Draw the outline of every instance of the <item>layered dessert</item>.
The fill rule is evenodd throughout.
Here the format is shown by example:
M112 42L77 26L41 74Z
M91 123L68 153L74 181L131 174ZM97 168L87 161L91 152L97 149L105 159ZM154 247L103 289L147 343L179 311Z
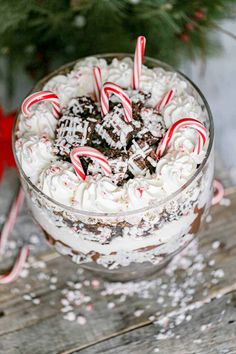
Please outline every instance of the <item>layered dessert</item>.
M212 139L211 125L206 107L199 93L186 78L175 72L162 68L160 63L151 60L152 67L142 64L138 86L134 87L134 60L130 57L117 58L105 57L88 57L54 75L41 85L41 97L46 97L44 92L51 93L54 98L34 100L32 105L28 103L28 110L19 114L15 132L15 146L16 158L29 205L34 217L44 230L50 243L61 253L70 255L76 263L95 263L109 269L115 269L133 264L160 264L168 257L186 245L193 239L210 204L213 173L213 158L210 154ZM99 68L101 83L110 89L109 94L101 85L101 92L97 91L94 67ZM120 96L113 88L119 87Z

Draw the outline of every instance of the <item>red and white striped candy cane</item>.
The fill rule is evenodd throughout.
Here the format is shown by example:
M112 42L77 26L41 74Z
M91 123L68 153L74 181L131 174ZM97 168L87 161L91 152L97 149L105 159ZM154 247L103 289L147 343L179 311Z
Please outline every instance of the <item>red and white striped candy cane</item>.
M21 248L19 252L15 263L13 267L10 272L2 275L0 275L0 284L6 284L10 283L16 279L20 274L29 254L29 246L26 245Z
M139 36L137 39L135 51L134 60L134 66L133 70L132 83L133 89L139 89L141 73L142 65L144 57L145 52L146 38L143 36Z
M159 102L156 107L156 110L160 113L161 113L165 106L168 105L169 102L173 99L174 95L174 91L172 89L168 91L162 98Z
M173 139L175 134L179 129L184 128L192 128L196 130L198 132L199 136L198 142L196 150L198 154L200 153L207 139L207 131L205 127L201 122L194 118L182 118L174 123L169 129L160 143L156 151L157 158L160 158L166 150L171 143Z
M97 161L100 165L106 176L108 176L111 172L111 168L106 158L101 152L94 148L86 146L75 148L71 151L70 155L73 166L76 172L76 173L81 180L85 180L86 176L80 160L81 155L82 156L86 156L91 158Z
M21 207L24 201L24 193L22 188L20 188L14 201L10 209L6 222L5 222L1 232L0 239L0 254L3 254L5 249L6 244L9 236L14 226L17 217Z
M100 68L95 66L93 69L93 74L94 88L95 98L97 102L98 100L99 102L101 93L102 85L102 81L101 70Z
M21 107L23 115L26 117L30 115L30 109L33 105L43 101L47 101L51 102L52 106L53 114L56 118L58 118L60 113L60 109L59 100L57 95L50 91L41 91L34 93L27 97L23 102Z
M211 202L213 206L219 203L223 199L224 195L224 188L221 182L215 179L213 182L213 193L212 202Z
M109 94L113 94L117 96L120 100L123 106L124 110L124 117L126 122L128 123L132 121L132 104L131 100L121 87L113 83L108 82L103 85L101 93L101 110L102 116L105 116L109 111Z

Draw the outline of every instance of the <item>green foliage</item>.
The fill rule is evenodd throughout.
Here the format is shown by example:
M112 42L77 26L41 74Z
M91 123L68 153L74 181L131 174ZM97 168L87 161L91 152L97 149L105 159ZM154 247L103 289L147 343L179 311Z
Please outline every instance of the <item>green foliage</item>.
M229 16L232 6L236 0L127 0L0 0L0 56L8 58L10 69L20 65L36 79L61 64L91 54L107 52L134 52L136 37L141 34L147 36L147 43L146 54L176 65L182 58L208 55L211 51L212 45L215 49L216 40L212 37L210 29L214 28L214 22Z

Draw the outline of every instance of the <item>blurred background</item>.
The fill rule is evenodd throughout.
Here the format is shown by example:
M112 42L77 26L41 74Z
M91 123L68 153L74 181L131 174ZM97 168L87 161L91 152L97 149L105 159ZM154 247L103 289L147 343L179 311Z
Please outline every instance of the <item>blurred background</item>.
M16 110L37 81L52 70L65 63L87 55L108 52L134 52L136 37L141 34L147 37L146 55L165 61L184 72L198 85L205 95L213 112L216 128L217 166L225 165L227 174L236 182L236 117L235 108L236 50L236 0L117 0L0 0L0 146L0 178L6 166L12 167L14 163L11 153L10 134Z

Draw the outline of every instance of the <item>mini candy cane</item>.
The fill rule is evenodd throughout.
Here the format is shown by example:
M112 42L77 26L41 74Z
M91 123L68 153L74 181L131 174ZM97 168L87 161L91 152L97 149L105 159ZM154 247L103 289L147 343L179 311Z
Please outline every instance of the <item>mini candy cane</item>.
M73 166L76 172L76 173L81 180L85 180L86 176L79 157L82 156L86 156L94 159L98 161L106 176L108 176L111 172L111 168L106 158L101 152L96 149L91 147L84 146L82 147L75 148L71 151L70 155Z
M2 229L0 239L0 254L3 254L4 252L7 241L8 238L14 226L17 216L22 205L24 200L24 193L22 188L20 188L14 201L11 207L6 221Z
M214 192L213 193L212 202L211 202L213 206L219 203L223 199L224 195L224 188L220 181L219 181L215 179L213 182L213 188Z
M29 254L29 246L26 245L21 248L19 252L15 263L13 267L10 272L2 275L0 275L0 284L7 284L15 280L20 274L24 265Z
M132 103L130 99L126 93L124 92L122 88L117 85L113 83L108 82L103 85L101 93L101 110L102 116L105 116L109 111L109 93L111 93L117 96L120 100L123 106L124 110L124 116L125 120L127 123L131 122L132 118Z
M196 119L192 118L182 118L174 123L169 129L164 137L160 143L156 151L157 158L160 158L171 143L175 134L177 130L188 127L194 129L198 132L199 136L197 148L198 155L201 151L207 139L207 131L205 127L201 122Z
M172 89L168 91L167 94L165 94L158 104L157 103L156 110L160 113L161 113L165 106L168 105L169 102L173 99L174 95L174 91Z
M26 98L23 102L21 107L23 115L26 117L30 115L30 108L35 104L44 101L50 101L52 105L53 115L57 118L59 117L60 109L59 100L57 95L50 91L41 91L34 93Z
M141 74L142 64L144 57L146 41L146 38L143 36L139 36L137 39L135 51L134 60L134 66L133 70L132 83L133 89L139 89L140 80Z
M101 70L100 68L95 66L93 69L94 88L95 96L97 102L98 100L99 102L101 93L102 85L102 81Z

